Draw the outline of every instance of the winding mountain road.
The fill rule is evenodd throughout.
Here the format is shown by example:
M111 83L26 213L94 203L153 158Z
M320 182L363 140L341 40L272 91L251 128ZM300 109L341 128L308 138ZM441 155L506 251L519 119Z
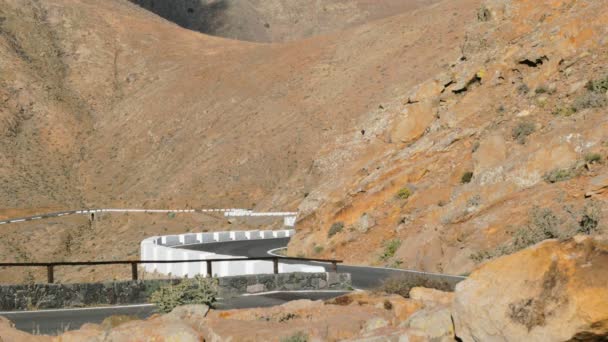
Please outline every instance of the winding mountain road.
M107 317L114 315L132 315L141 318L147 317L156 312L155 306L149 304L91 308L46 310L18 312L0 312L0 316L4 316L14 322L18 329L32 333L49 334L56 334L65 330L78 329L83 323L99 323ZM249 257L267 257L273 251L287 246L290 238L268 238L250 240L217 242L211 243L183 245L175 248L204 251L222 255L227 255ZM353 287L357 289L371 289L380 285L385 279L395 276L420 276L445 281L453 285L466 278L459 276L454 276L407 270L361 266L344 265L340 264L337 272L350 273ZM342 294L345 292L328 291L320 292L293 291L295 292L278 292L236 297L220 301L216 307L221 310L225 309L263 307L278 305L292 300L303 299L328 299ZM196 213L201 212L234 213L238 215L244 209L188 209L184 210L124 209L86 209L48 213L24 217L0 220L0 224L8 224L61 216L81 214L90 215L106 212L177 213ZM289 263L307 264L324 267L329 273L331 265L326 263L284 260L280 262ZM294 215L296 213L273 213L274 216ZM268 213L256 213L264 215Z
M387 268L345 265L339 264L338 268L338 272L351 274L352 283L354 288L359 289L372 289L378 287L385 279L396 276L405 275L418 275L446 280L453 284L466 278L459 276L454 276L417 271ZM290 238L275 238L271 239L221 242L200 244L194 244L178 247L184 249L205 251L217 254L250 257L262 257L269 256L269 251L281 248L287 246ZM289 263L308 264L318 266L324 266L329 273L331 265L326 263L282 260L281 263Z

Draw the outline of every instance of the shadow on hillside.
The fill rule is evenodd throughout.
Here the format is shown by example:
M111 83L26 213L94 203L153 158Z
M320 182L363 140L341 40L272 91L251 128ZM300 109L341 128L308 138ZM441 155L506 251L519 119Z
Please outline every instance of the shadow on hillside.
M211 35L217 35L218 29L225 25L225 16L226 12L229 7L229 2L225 0L134 0L128 0L182 27Z

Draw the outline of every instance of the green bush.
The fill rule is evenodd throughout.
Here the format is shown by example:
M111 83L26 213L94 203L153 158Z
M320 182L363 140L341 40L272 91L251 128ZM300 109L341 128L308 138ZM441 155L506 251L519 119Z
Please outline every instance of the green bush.
M585 155L585 161L590 164L595 163L597 163L601 162L602 158L602 156L598 153L590 153Z
M333 223L328 232L328 237L331 237L342 231L344 227L344 223L342 222L336 222L334 223Z
M316 254L319 254L323 252L324 248L323 246L317 245L313 247L315 255Z
M295 334L288 337L284 338L281 339L281 342L307 342L308 340L308 335L302 332L299 332Z
M149 301L155 304L160 312L167 313L171 311L177 306L191 304L204 304L212 307L216 301L218 293L217 279L211 278L206 278L200 275L198 275L191 279L185 279L173 286L173 284L161 287L150 296Z
M396 294L409 299L409 293L412 288L417 287L421 287L437 289L443 291L453 291L453 287L445 281L431 278L427 276L412 274L406 275L394 276L385 280L379 287L375 289L375 292L381 292L389 294Z
M547 173L543 176L544 180L549 183L554 183L568 180L573 178L577 176L577 174L578 174L576 170L572 168L569 168L565 169L555 169Z
M464 173L461 178L461 183L463 184L470 183L472 179L473 175L473 172L469 171L468 171Z
M411 191L406 187L404 187L400 189L397 194L397 198L401 199L402 200L408 199L411 195Z
M527 137L535 131L535 127L534 123L530 122L522 122L513 128L512 132L512 136L514 140L521 144L525 144Z
M397 250L400 246L401 244L401 240L397 239L392 239L394 240L390 240L385 243L385 247L382 255L381 256L381 260L386 260L394 256Z
M176 217L176 213L174 212L170 212L167 214L168 218L172 219Z
M535 93L537 94L541 94L548 93L549 91L546 87L541 85L542 86L540 86L535 89Z

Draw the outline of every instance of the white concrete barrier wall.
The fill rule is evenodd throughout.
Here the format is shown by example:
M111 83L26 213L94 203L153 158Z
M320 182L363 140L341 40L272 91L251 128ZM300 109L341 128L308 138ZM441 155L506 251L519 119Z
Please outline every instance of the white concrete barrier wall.
M221 255L203 251L198 251L176 248L171 248L196 243L209 243L221 241L240 241L293 236L296 231L292 229L272 231L240 231L205 233L190 233L178 235L158 236L148 238L140 243L141 260L193 260L226 259L240 258L239 256ZM238 275L263 274L273 273L273 261L248 260L246 261L220 261L212 263L212 275L220 277ZM198 274L207 275L206 262L194 262L190 263L156 263L144 264L144 271L153 272L180 277L192 277ZM279 263L279 272L324 272L324 268L320 266L313 266L301 264L291 264Z

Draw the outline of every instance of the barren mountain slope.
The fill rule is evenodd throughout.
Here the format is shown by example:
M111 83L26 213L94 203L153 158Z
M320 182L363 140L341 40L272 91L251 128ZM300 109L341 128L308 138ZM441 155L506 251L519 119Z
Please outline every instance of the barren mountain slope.
M213 37L182 29L126 1L47 0L30 2L30 8L15 0L0 0L2 45L1 58L4 98L1 154L4 158L0 194L7 215L43 207L89 206L200 207L222 206L301 211L298 233L291 243L289 253L321 257L333 256L354 263L385 265L451 273L467 273L479 262L546 238L570 236L574 233L601 234L606 230L608 123L606 116L608 83L606 43L608 9L601 1L567 0L489 0L443 1L332 34L281 44L257 44ZM58 227L36 223L35 229L55 229L62 237L77 236L68 250L63 239L53 239L44 257L81 259L97 256L134 257L140 238L180 228L174 222L146 226L145 219L128 217L102 220L92 229L82 229L83 222L65 222ZM37 258L38 243L27 240L35 226L27 222L3 228L8 240L0 251L6 258ZM186 221L182 230L197 229L198 220Z
M261 42L280 42L291 41L356 26L366 22L394 15L432 4L439 0L333 0L329 1L321 0L310 1L286 0L141 0L129 0L183 27L208 34L241 40Z
M0 196L5 216L51 208L80 206L175 207L251 207L280 210L294 209L324 181L336 182L386 146L385 130L398 111L394 105L407 90L438 72L445 65L458 58L465 25L473 20L479 1L442 2L326 36L284 44L254 44L213 37L180 28L127 1L46 0L31 1L1 0L1 25L3 90L17 89L23 96L5 95L2 127L8 132L0 146L2 158L11 158L2 165ZM128 217L137 222L125 230L124 219L107 220L93 229L82 229L83 222L24 223L2 228L8 242L1 248L6 260L15 259L17 249L20 260L98 258L100 249L116 258L133 257L142 236L168 232L162 226L146 225L144 219ZM33 229L52 229L59 238L44 242L45 253L38 253L38 239L29 240ZM193 222L182 229L196 229ZM9 129L17 121L20 130Z

